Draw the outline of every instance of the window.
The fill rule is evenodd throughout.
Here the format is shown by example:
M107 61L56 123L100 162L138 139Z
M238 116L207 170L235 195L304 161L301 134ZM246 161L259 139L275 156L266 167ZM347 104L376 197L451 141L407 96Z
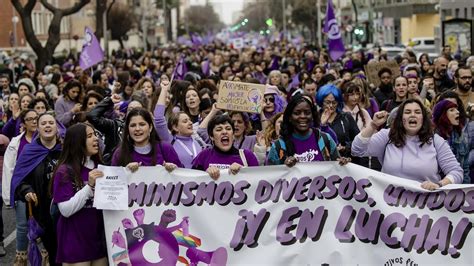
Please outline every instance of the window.
M425 45L434 45L435 44L434 40L425 40L424 43L425 41Z

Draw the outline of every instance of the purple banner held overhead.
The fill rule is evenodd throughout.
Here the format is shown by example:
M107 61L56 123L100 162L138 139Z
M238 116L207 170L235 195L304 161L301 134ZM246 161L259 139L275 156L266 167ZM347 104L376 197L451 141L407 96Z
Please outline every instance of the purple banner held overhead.
M83 69L89 68L98 63L102 61L104 57L104 53L97 39L92 30L88 27L86 27L85 30L84 40L81 54L79 60L80 67Z
M338 60L342 56L344 55L345 51L344 45L341 34L340 29L334 14L334 10L333 5L331 0L328 0L327 7L326 17L325 18L324 31L327 35L328 43L328 48L331 59L334 61Z

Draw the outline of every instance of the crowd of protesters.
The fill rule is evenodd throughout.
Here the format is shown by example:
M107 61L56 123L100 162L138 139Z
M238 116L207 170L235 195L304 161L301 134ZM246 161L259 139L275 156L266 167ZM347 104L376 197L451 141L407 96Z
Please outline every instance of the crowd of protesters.
M90 69L82 69L72 56L61 65L49 65L42 69L36 69L25 61L16 60L0 76L0 97L2 112L0 143L3 156L2 198L8 208L15 208L17 225L15 265L27 265L28 239L28 208L32 208L32 215L44 229L42 253L51 264L108 265L101 212L91 206L96 179L104 174L97 169L98 164L123 166L134 172L141 166L163 165L169 172L178 167L206 171L211 178L218 179L222 169L236 175L242 167L283 164L291 167L299 163L315 161L338 161L342 165L352 162L375 170L420 182L422 189L433 190L452 183L471 184L474 164L474 109L474 93L472 89L474 57L462 58L460 54L452 55L448 46L433 60L427 54L417 55L410 49L394 58L400 69L382 68L376 73L379 80L378 86L369 80L364 66L373 62L388 61L387 55L382 49L348 50L342 58L333 63L327 51L309 45L298 47L284 41L238 49L217 40L210 44L190 47L158 48L146 54L130 49L113 52L109 59ZM219 95L219 84L224 80L261 84L266 84L261 113L255 114L218 109L215 103ZM0 255L6 255L1 242Z

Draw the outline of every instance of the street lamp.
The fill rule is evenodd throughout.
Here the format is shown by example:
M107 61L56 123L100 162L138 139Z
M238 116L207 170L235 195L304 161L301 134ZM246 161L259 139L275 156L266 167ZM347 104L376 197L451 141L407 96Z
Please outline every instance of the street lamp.
M19 21L19 17L15 15L12 17L13 29L13 45L16 50L17 47L17 25Z

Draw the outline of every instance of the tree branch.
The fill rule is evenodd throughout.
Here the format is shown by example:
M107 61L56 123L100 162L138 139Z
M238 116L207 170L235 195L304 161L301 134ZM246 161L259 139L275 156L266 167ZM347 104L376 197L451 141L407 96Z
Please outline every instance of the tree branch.
M34 7L36 3L36 0L28 0L24 7L22 5L19 0L11 0L12 5L13 5L19 14L23 14L24 12L29 13Z
M44 6L47 9L54 14L57 12L58 12L62 15L60 16L68 16L77 12L83 7L89 3L90 3L90 0L81 0L75 3L74 6L66 9L62 9L58 8L55 7L46 0L41 0L41 2Z
M107 18L109 16L111 9L115 2L115 0L112 0L112 1L108 8L107 9Z
M54 14L54 13L58 11L58 8L55 7L46 0L40 0L42 5L48 10Z

